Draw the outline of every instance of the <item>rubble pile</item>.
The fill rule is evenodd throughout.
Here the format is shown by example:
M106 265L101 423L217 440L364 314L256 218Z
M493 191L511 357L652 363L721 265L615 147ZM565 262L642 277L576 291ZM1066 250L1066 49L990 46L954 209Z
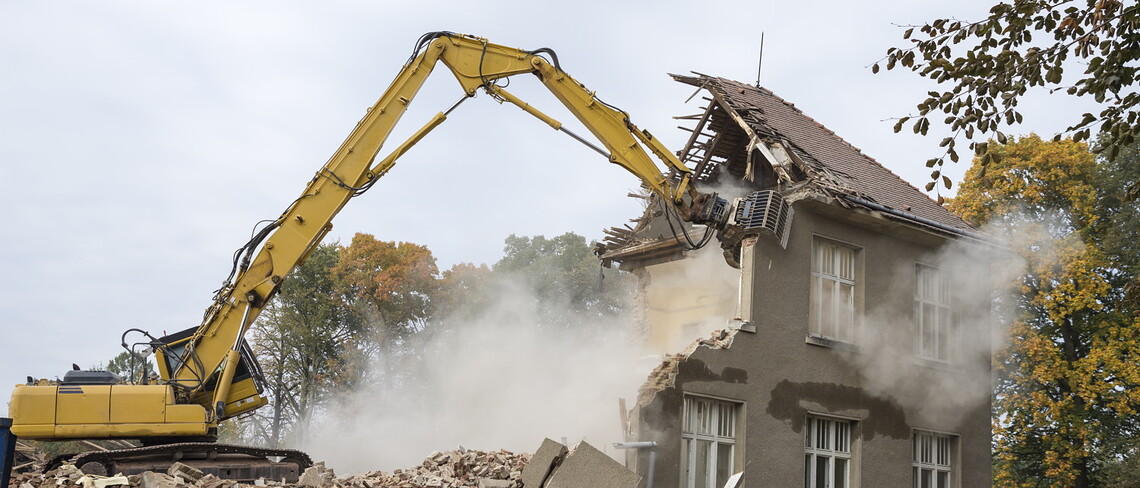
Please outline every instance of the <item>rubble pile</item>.
M10 488L110 488L118 486L129 488L241 488L264 487L303 488L522 488L522 470L530 459L530 454L516 454L503 450L491 452L461 448L445 452L434 452L417 467L390 472L374 471L337 479L333 470L320 461L304 471L295 484L261 478L251 483L222 479L181 463L176 463L165 473L146 472L128 476L97 476L85 474L73 465L67 464L46 473L14 473L9 482Z
M461 449L445 452L434 452L417 467L387 473L375 471L333 481L333 487L370 488L418 488L422 487L443 488L476 487L522 488L521 473L531 456L527 454L515 454L504 450L489 452ZM297 485L312 488L331 485L305 485L306 475L318 465L305 471Z

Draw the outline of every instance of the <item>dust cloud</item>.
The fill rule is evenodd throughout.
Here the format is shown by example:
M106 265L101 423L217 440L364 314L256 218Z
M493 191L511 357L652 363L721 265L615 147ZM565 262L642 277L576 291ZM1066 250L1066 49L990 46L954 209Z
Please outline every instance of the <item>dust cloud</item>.
M568 327L542 326L537 302L530 287L502 280L493 284L492 303L461 321L444 321L450 324L421 334L417 342L407 345L415 352L399 366L400 378L389 388L367 388L353 393L326 413L303 448L317 459L324 459L339 471L388 470L416 465L432 451L454 449L461 445L471 449L533 452L545 437L572 443L585 440L602 450L621 439L618 397L632 398L651 366L641 361L632 319L621 317L603 321L584 318Z
M849 355L868 391L894 399L915 414L907 420L916 427L951 429L971 417L988 416L992 388L991 359L1005 342L1008 320L1000 316L1001 305L1011 299L998 293L1023 267L1023 263L1010 251L997 244L962 239L948 244L939 251L922 259L918 266L936 270L942 279L938 287L945 287L950 295L949 307L939 312L950 311L949 329L945 337L938 339L949 341L943 351L922 354L916 323L921 312L916 298L917 268L915 263L901 262L892 271L892 284L885 301L866 304L858 353Z

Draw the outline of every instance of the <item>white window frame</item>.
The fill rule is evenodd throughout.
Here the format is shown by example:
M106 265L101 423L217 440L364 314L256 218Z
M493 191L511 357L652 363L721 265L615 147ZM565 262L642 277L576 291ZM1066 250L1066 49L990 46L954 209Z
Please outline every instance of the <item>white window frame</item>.
M736 459L737 435L742 403L686 394L683 398L681 445L681 454L682 458L680 487L685 488L718 488L738 470ZM703 460L698 459L698 452L701 445L707 446ZM719 473L717 469L726 460L722 458L727 456L727 469ZM704 472L691 468L704 466Z
M855 422L850 420L807 415L804 428L804 460L804 488L851 488L854 468L853 461ZM823 473L819 468L822 464Z
M956 436L926 431L915 430L912 437L912 488L950 488L955 486L953 447Z
M829 340L850 343L855 343L859 317L860 271L859 266L860 248L851 245L817 236L813 241L812 255L809 324L809 335Z
M915 288L914 312L915 334L915 352L918 357L935 361L950 362L954 355L955 330L952 312L951 289L946 275L938 268L916 262L915 269Z

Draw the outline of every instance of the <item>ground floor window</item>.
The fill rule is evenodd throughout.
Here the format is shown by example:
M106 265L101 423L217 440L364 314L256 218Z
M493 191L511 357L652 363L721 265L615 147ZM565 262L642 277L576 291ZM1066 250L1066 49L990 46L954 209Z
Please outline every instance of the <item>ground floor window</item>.
M804 484L805 488L848 488L850 484L852 457L852 422L847 420L833 419L808 416L805 426L805 441Z
M952 463L951 452L953 436L920 431L915 431L912 439L913 453L912 471L913 475L913 488L951 488Z
M683 405L682 428L682 488L719 488L738 470L735 464L737 421L740 407L738 403L702 397L685 395Z

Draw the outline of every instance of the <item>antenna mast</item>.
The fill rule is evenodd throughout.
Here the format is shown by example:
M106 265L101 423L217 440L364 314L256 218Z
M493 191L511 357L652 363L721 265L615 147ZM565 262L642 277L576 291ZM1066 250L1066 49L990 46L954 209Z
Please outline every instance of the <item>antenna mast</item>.
M756 87L759 88L761 87L761 73L763 56L764 46L764 33L762 30L761 37L760 50L758 64Z

